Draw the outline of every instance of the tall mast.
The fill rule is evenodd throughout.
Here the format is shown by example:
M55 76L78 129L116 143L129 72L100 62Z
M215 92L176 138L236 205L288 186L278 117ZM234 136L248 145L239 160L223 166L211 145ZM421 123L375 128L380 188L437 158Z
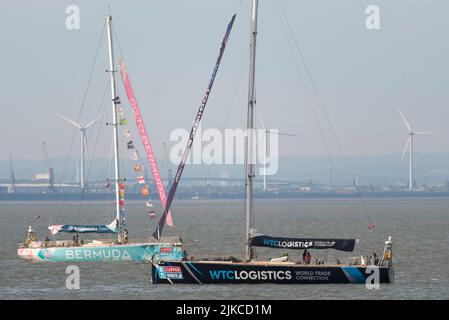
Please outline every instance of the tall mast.
M249 80L248 93L248 102L247 129L248 137L246 141L246 211L247 226L246 231L246 243L245 258L248 262L254 258L254 252L249 242L254 226L253 188L254 170L254 137L253 122L254 108L256 103L255 92L255 67L256 49L257 27L258 4L258 0L253 0L252 4L251 23L250 46Z
M10 176L10 186L8 190L8 192L13 193L15 192L15 185L16 181L15 176L13 165L12 154L10 154L9 164Z
M109 65L109 69L111 85L111 91L112 115L114 151L115 177L116 208L116 217L118 220L118 227L120 231L118 237L118 241L121 242L121 225L122 225L120 209L120 184L119 159L118 132L117 110L115 102L116 96L115 73L116 71L114 67L113 42L112 44L112 15L106 16L106 21L108 36Z

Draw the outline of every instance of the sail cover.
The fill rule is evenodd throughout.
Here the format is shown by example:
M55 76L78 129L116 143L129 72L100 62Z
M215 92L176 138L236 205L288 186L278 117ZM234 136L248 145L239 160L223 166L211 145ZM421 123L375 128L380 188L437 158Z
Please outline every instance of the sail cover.
M215 78L218 71L221 60L226 47L227 42L233 26L236 15L235 13L228 24L224 38L223 38L219 54L211 77L209 83L198 110L192 127L190 133L186 148L185 148L173 182L168 195L167 204L164 209L164 213L159 221L157 228L153 234L154 238L159 239L162 233L165 222L169 217L168 214L179 183L188 157L194 140L194 138L200 124L210 93L212 89Z
M251 238L250 243L251 246L264 247L287 249L299 250L304 249L332 249L349 252L354 250L356 239L330 239L298 238L292 238L272 237L265 235L259 235Z
M119 233L118 225L118 221L116 218L111 224L107 225L52 225L48 227L52 235L54 235L60 232L77 233Z

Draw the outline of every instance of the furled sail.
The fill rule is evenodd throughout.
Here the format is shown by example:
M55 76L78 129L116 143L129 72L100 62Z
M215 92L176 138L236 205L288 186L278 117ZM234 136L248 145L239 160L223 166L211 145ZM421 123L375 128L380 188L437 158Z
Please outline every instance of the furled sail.
M168 195L167 204L164 210L164 212L153 235L156 239L160 238L166 220L169 216L169 212L171 205L173 199L188 157L193 143L194 138L200 124L213 84L228 40L236 15L235 13L228 25L224 38L223 38L219 54L209 83L205 94L203 98L192 126L186 148L185 148L173 182Z
M126 70L125 64L122 58L119 63L121 75L124 84L125 90L129 100L130 104L135 115L135 119L136 123L144 148L145 149L152 173L156 188L157 188L160 200L164 209L166 206L167 198L164 184L161 177L151 145L149 137L146 130L140 110L135 97L133 89ZM172 227L173 223L170 211L168 211L167 217L166 221L168 225ZM148 194L142 190L142 191L143 196Z
M118 224L118 220L114 219L112 223L108 225L52 225L48 227L52 235L54 235L60 232L79 233L119 233Z
M300 250L303 249L333 249L343 251L353 251L356 241L355 239L336 239L294 238L272 237L265 235L257 235L250 239L250 246L264 247L286 249Z

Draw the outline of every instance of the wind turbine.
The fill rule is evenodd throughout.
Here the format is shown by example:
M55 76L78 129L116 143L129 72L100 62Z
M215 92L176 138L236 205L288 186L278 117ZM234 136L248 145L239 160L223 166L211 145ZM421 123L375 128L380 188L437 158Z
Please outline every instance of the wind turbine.
M264 164L263 185L263 191L266 191L267 187L267 163L268 143L270 134L270 130L268 129L267 128L265 123L259 110L257 108L256 110L260 121L261 121L263 128L265 132L265 136L264 155ZM284 133L278 132L277 135L287 136L294 137L301 137L300 135L288 133Z
M99 117L83 126L82 126L74 121L60 114L56 114L60 117L74 126L80 130L81 137L80 144L81 148L80 157L80 167L79 174L80 186L82 190L85 190L86 185L85 176L85 155L87 152L87 141L86 130L101 118L104 116L100 115Z
M433 134L436 132L422 131L414 131L407 120L403 114L400 110L398 110L403 121L408 130L408 136L401 158L401 160L403 160L407 151L408 148L409 150L409 188L408 186L409 191L413 191L413 180L414 182L413 173L413 148L414 136L417 135L426 135Z

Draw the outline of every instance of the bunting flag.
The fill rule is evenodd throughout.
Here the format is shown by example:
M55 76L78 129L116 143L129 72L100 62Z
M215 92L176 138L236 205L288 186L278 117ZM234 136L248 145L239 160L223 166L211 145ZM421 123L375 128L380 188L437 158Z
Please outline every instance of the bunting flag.
M126 128L124 129L122 130L124 131L122 131L125 137L131 137L130 130L131 129Z
M164 184L161 177L151 145L149 137L145 127L143 119L136 99L134 93L125 65L123 58L121 58L119 63L122 80L124 84L125 90L132 109L134 113L136 125L138 129L144 148L146 152L149 163L152 173L155 185L157 189L163 208L167 207L166 206L167 198ZM169 209L168 209L164 219L164 223L166 222L168 226L172 227L173 225L172 217Z
M234 22L236 15L234 14L228 25L224 38L223 38L219 54L209 83L204 96L199 107L197 114L192 126L186 148L185 148L176 174L169 193L163 214L153 235L156 239L160 239L172 202L183 171L193 143L194 138L200 124L210 93L212 89L215 78L218 71L221 60Z
M130 151L130 155L131 159L136 161L138 160L138 156L136 150L134 150L134 149Z
M152 219L156 217L156 215L155 211L150 211L149 213L149 217Z
M151 200L147 200L145 204L146 204L147 207L153 207L152 201Z
M133 167L134 171L138 174L137 179L137 184L145 184L145 180L144 176L139 173L143 170L143 166L140 162L139 156L137 151L135 148L133 140L130 138L132 137L130 129L128 127L124 127L122 130L124 136L128 138L127 141L126 146L129 151L131 159L136 162ZM119 124L125 126L128 124L126 118L124 118L124 110L120 103L119 96L113 101L116 103L117 107L118 114L122 117L119 122ZM124 221L125 217L124 216L124 207L123 209L124 201L124 190L120 190L119 194L120 198L120 204L121 208L120 209L122 220ZM147 184L141 188L141 193L143 196L147 196L150 194Z
M117 104L115 105L120 104L121 104L119 96L116 96L113 100L114 104Z
M144 196L148 196L149 194L149 190L147 186L143 186L145 187L142 187L141 192L142 195Z

